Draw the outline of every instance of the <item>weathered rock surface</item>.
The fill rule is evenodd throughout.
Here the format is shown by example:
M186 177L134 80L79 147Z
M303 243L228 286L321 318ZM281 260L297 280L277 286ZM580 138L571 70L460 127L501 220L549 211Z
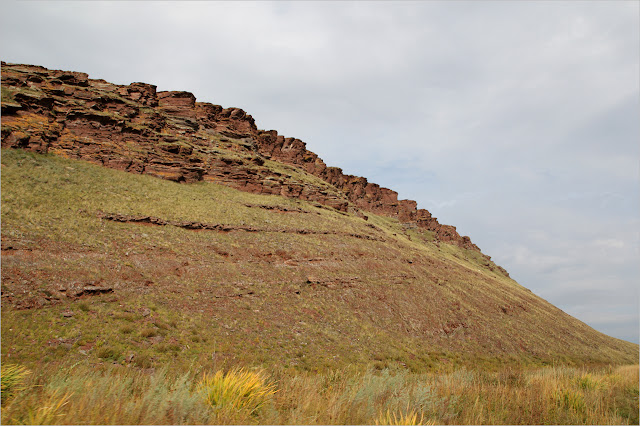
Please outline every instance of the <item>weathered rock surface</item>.
M177 91L156 92L156 86L139 82L123 86L89 78L85 73L51 70L37 66L2 63L2 147L23 149L85 160L108 167L186 183L201 181L216 182L249 192L279 195L317 202L344 212L355 213L366 219L361 210L396 218L433 232L437 240L480 251L468 237L459 235L453 226L440 224L427 210L417 208L417 202L410 200L398 200L398 193L370 182L366 178L344 174L341 169L328 166L299 139L281 136L274 130L258 130L252 116L240 109L198 102L192 93Z

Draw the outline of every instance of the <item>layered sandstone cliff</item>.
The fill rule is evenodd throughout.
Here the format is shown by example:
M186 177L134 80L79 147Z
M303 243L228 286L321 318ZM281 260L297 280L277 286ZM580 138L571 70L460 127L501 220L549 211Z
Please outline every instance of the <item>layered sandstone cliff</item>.
M212 181L250 192L279 195L317 202L344 212L352 212L366 218L365 211L392 217L433 232L437 240L480 251L468 237L459 235L453 226L440 224L426 209L418 209L415 200L398 200L398 193L370 182L366 178L344 174L341 169L328 166L300 140L279 135L275 130L259 130L253 118L241 109L198 102L192 93L177 91L157 92L154 85L139 83L123 86L89 78L85 73L50 70L39 66L8 64L2 62L2 147L23 149L85 160L102 165L135 173L143 173L179 182Z

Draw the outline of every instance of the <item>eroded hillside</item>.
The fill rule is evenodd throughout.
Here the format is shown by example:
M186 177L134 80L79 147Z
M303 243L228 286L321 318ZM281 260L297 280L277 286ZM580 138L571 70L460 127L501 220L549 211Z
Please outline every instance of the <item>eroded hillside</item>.
M315 369L356 365L403 366L416 370L471 364L582 362L637 362L639 346L600 334L520 286L469 241L408 201L397 201L396 193L328 168L299 141L256 130L252 119L243 112L195 102L192 95L181 92L156 93L152 85L119 86L88 79L87 75L3 64L2 141L2 157L2 358L29 363L60 361L114 362L146 368L172 362L226 365L244 363Z

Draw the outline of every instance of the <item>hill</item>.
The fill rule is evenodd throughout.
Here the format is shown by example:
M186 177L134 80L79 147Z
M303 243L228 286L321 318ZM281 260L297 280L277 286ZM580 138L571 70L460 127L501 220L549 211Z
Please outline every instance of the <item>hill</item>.
M326 165L299 140L256 129L253 118L241 110L199 102L188 92L160 92L144 82L121 87L80 73L2 63L2 360L29 364L114 362L146 369L171 364L279 366L301 370L336 369L346 365L407 368L416 371L472 366L608 363L638 363L638 346L601 334L522 287L469 240L409 200L398 200L395 192Z

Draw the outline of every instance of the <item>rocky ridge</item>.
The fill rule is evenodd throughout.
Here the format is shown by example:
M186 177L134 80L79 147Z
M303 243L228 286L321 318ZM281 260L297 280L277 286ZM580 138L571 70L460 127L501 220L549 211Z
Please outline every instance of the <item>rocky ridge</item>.
M299 139L279 135L276 130L259 130L252 116L238 108L227 108L209 103L198 102L192 93L181 91L157 91L153 84L135 83L125 86L89 78L87 73L51 70L39 66L2 63L2 148L17 148L85 160L108 167L186 183L205 181L220 183L248 192L280 195L314 202L366 218L365 211L396 218L401 222L433 232L436 240L479 251L467 236L460 236L453 226L440 224L426 209L418 209L414 200L399 200L397 192L370 182L366 178L345 174L340 168L329 167Z

